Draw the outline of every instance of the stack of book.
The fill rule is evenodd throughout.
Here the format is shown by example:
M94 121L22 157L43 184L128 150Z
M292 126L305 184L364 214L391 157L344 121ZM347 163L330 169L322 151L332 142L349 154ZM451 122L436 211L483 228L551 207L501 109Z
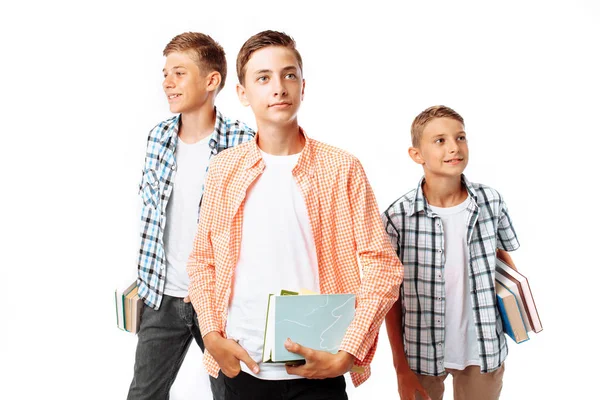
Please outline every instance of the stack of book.
M287 338L305 347L334 354L337 353L348 328L354 318L356 297L354 294L318 294L303 290L297 292L282 290L280 295L269 295L268 305L267 309L262 361L266 363L284 363L290 365L297 365L306 362L301 355L289 352L284 345ZM364 367L353 365L351 372L364 373Z
M139 329L141 314L143 303L137 292L138 290L136 281L135 281L122 290L116 289L115 292L115 305L116 309L117 325L119 329L133 333L137 333Z
M501 260L497 258L496 263L496 272L495 279L496 293L498 308L502 318L505 333L517 343L520 343L529 339L529 332L540 333L543 329L538 313L528 280L525 276L509 266Z

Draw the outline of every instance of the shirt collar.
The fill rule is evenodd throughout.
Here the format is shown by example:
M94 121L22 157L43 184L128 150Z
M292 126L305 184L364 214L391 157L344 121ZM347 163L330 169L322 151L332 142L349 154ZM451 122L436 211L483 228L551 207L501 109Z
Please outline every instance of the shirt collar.
M312 173L312 164L311 159L312 157L310 141L305 131L300 127L300 133L305 137L305 145L301 152L297 163L292 172L294 175L304 173ZM264 166L261 154L256 142L256 140L259 134L257 134L250 142L249 152L246 163L246 169L250 169L258 163Z
M408 215L411 216L417 213L422 211L426 211L426 214L430 216L432 212L427 202L423 192L423 184L425 181L424 175L420 180L411 203L410 211ZM476 205L477 203L477 196L473 187L464 174L461 174L461 181L463 185L467 190L468 194L470 198L474 199Z
M213 153L217 151L216 149L221 137L225 136L227 130L227 126L225 118L215 106L214 109L216 115L214 128L211 137L211 146ZM177 114L169 123L161 136L160 141L163 144L167 143L169 140L173 140L175 145L176 145L181 118L181 114Z

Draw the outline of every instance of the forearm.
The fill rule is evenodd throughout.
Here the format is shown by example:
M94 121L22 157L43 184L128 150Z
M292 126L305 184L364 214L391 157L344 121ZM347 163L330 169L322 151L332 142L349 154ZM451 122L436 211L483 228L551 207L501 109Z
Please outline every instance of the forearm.
M363 266L363 275L360 288L357 294L357 307L354 319L340 348L354 355L361 363L375 344L379 330L387 312L397 299L403 274L403 269L397 257L391 251L388 256L385 252L373 257L362 255L359 260Z
M386 328L392 352L394 368L398 374L403 374L411 370L405 355L402 326L402 300L400 297L389 311L385 319L386 323Z
M215 293L216 281L215 268L213 263L212 250L208 241L208 235L200 227L194 243L192 252L188 260L187 270L190 281L188 289L189 296L198 317L200 329L203 335L213 331L221 332L218 320L215 316Z

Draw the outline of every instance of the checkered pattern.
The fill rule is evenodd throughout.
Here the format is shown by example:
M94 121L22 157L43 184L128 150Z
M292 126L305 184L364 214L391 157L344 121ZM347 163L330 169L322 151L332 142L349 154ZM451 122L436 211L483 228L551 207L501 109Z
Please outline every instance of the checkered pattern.
M370 376L369 367L375 352L379 329L387 312L396 301L402 277L402 267L383 231L375 198L359 160L345 152L306 137L306 144L292 173L298 184L305 200L317 252L321 293L353 293L357 295L357 306L355 316L339 349L355 355L357 365L366 366L365 374L351 374L356 386L363 382ZM189 294L199 317L200 328L203 335L216 330L225 336L225 326L235 268L240 251L244 203L247 190L266 168L254 139L220 155L212 161L206 180L206 191L199 228L188 264L190 279ZM210 374L216 377L219 368L213 357L206 351L204 361ZM361 280L359 262L363 273Z
M443 226L440 217L431 210L422 191L423 178L416 189L399 198L382 215L385 228L397 253L405 268L405 276L401 291L403 307L403 326L405 351L411 369L421 375L440 375L444 373L445 298L444 267L445 262ZM468 209L467 239L469 254L469 281L482 373L498 369L508 353L500 315L496 307L495 286L495 261L497 248L507 251L517 250L519 244L503 199L496 190L480 184L471 184L463 175L462 179L470 198Z
M143 174L139 187L139 192L143 202L141 221L141 243L138 261L138 293L148 306L158 310L162 300L166 277L165 273L166 263L163 242L163 235L166 223L166 209L173 188L173 184L177 168L175 153L177 145L180 114L156 125L149 133ZM209 143L212 150L211 157L226 149L253 138L254 132L244 124L238 121L233 121L223 116L216 108L215 128Z

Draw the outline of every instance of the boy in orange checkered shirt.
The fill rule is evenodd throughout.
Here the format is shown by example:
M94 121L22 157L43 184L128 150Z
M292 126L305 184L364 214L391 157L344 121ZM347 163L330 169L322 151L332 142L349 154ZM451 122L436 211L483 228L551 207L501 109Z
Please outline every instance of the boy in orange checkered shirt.
M313 398L347 399L343 375L354 365L365 367L362 374L351 373L354 384L359 385L370 376L369 366L375 353L379 329L387 312L397 299L403 272L401 264L383 230L375 198L360 162L353 155L311 139L298 124L297 114L305 92L301 57L292 38L281 32L265 31L253 36L242 47L237 58L238 95L243 105L252 107L258 127L256 139L224 152L213 160L208 172L198 231L188 265L190 278L189 295L197 312L206 347L205 363L210 374L216 377L220 369L225 376L226 399ZM282 289L297 290L304 288L321 293L356 293L356 313L336 354L310 349L288 340L285 345L288 350L302 355L307 361L302 367L261 363L268 295ZM360 277L359 260L363 273Z

